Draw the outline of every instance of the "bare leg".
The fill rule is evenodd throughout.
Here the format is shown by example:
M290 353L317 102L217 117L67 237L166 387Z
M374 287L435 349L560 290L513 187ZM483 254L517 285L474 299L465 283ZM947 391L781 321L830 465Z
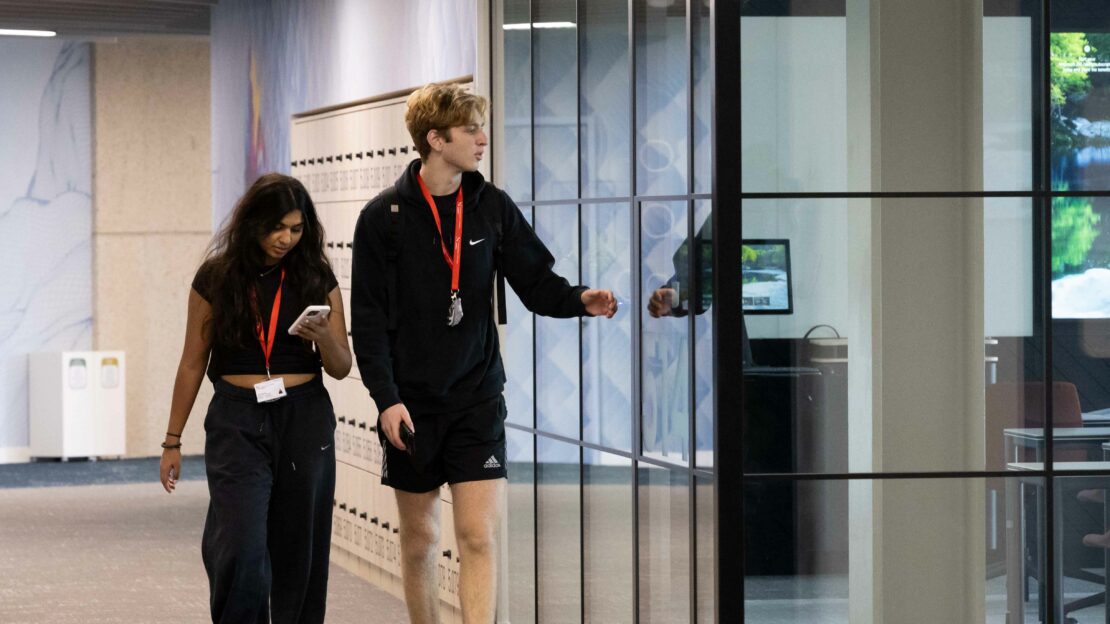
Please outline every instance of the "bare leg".
M439 542L439 489L430 492L417 494L395 490L400 519L400 533L402 564L402 577L407 606L412 624L438 624L439 618L436 578L436 558Z
M453 506L456 537L460 552L460 583L459 590L464 624L490 624L494 622L497 588L497 543L496 538L500 521L500 503L506 479L465 482L452 485Z

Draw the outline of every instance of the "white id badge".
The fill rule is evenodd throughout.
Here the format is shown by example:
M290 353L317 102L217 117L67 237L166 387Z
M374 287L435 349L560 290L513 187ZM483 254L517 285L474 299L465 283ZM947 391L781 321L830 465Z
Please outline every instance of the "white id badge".
M286 396L286 391L283 378L279 377L258 383L254 386L258 403L272 402Z

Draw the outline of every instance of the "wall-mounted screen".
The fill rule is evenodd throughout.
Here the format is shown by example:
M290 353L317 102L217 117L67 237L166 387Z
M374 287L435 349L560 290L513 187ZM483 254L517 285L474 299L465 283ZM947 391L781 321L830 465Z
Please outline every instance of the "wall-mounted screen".
M1052 32L1050 36L1051 64L1051 158L1053 191L1080 192L1110 188L1110 32ZM1110 318L1110 197L1070 196L1052 198L1052 309L1054 318Z
M751 239L742 241L742 307L745 314L789 314L793 313L792 302L792 282L789 241L785 239Z

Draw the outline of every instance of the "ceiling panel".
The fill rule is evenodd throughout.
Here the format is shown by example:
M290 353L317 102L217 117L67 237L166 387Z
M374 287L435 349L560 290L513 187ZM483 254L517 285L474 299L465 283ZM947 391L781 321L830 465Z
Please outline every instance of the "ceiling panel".
M0 0L0 28L53 30L63 37L147 35L209 35L211 12L219 0Z

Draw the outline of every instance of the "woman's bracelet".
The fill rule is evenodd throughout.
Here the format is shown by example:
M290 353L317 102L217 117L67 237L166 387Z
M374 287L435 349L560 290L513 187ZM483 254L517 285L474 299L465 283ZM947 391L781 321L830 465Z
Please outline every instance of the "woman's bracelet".
M160 445L162 449L180 449L183 445L179 442L175 444L168 444L164 442Z
M181 434L177 434L167 431L165 435L173 437L181 439Z

